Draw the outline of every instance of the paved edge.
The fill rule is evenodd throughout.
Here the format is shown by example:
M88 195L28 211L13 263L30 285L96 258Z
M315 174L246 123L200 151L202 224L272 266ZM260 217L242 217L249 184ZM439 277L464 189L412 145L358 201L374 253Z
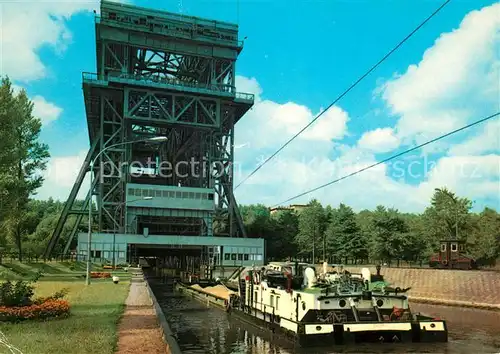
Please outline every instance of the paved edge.
M415 297L409 296L408 299L410 302L426 304L439 305L468 308L477 309L481 309L495 311L500 311L500 304L477 303L464 301L452 300L444 300L432 298L419 297Z
M169 326L165 316L153 292L148 283L147 279L144 279L147 288L155 310L158 319L163 331L163 339L167 346L167 351L171 354L182 354L182 351L180 349L172 331Z

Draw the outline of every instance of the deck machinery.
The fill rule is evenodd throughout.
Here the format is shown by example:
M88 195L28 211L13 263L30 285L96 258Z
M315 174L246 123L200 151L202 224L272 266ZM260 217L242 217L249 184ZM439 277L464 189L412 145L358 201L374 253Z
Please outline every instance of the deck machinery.
M45 257L49 258L59 242L64 225L71 214L77 215L77 222L64 248L66 254L93 194L96 198L97 210L94 216L95 232L116 232L138 234L187 236L220 236L247 237L233 192L233 157L234 125L254 104L254 95L235 91L235 63L244 43L238 40L238 25L110 2L101 1L100 14L95 16L96 51L97 73L83 73L83 90L91 148L86 157L46 250ZM93 170L95 182L83 205L79 209L75 208L75 201L90 165L98 154ZM143 141L152 137L168 137L167 141L160 144ZM99 153L112 145L123 144ZM136 139L143 142L127 143Z

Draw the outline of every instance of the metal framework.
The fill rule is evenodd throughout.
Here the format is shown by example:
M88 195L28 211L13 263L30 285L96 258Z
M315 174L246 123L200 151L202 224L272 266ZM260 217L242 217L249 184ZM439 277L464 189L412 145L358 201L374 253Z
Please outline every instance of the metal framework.
M221 235L247 237L233 192L234 125L253 106L254 98L251 94L237 93L235 87L235 63L243 44L238 39L238 27L232 24L102 1L100 15L95 18L97 73L83 73L83 89L91 147L83 164L45 253L49 257L61 236L64 224L70 214L78 214L77 223L65 247L67 251L90 200L88 194L82 210L74 210L73 205L91 161L100 151L113 144L156 136L168 136L168 141L159 145L141 143L124 145L103 152L94 165L95 184L91 194L97 198L96 224L99 232L111 232L115 230L137 233L147 227L149 231L159 234L190 235L213 235L212 224L216 220L227 226ZM154 207L126 205L124 214L115 212L127 201L127 196L145 193L131 187L139 185L151 186L182 186L183 193L190 193L188 188L213 190L213 208ZM170 192L158 190L150 193L175 198ZM142 165L142 174L138 174L133 165L139 161ZM193 192L192 196L203 195Z

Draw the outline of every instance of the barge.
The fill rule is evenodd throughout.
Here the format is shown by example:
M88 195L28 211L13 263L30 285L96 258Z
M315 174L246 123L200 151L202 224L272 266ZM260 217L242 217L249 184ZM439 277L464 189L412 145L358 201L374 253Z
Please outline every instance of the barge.
M342 266L330 267L324 263L322 272L317 270L311 265L294 263L272 263L262 268L247 267L231 281L221 282L215 286L204 288L197 284L178 282L175 288L200 300L222 307L230 313L268 328L274 332L278 331L303 346L314 346L363 342L448 342L448 333L445 320L412 312L408 304L407 289L395 288L388 285L378 271L376 276L365 267L360 274L352 274L344 270Z

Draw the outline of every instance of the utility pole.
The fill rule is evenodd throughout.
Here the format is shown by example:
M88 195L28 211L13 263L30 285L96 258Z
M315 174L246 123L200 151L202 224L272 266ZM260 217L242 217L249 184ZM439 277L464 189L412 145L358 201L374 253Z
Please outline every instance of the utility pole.
M315 260L315 244L317 225L315 225L313 236L313 242L312 255L312 259L314 265L315 263L314 264Z

